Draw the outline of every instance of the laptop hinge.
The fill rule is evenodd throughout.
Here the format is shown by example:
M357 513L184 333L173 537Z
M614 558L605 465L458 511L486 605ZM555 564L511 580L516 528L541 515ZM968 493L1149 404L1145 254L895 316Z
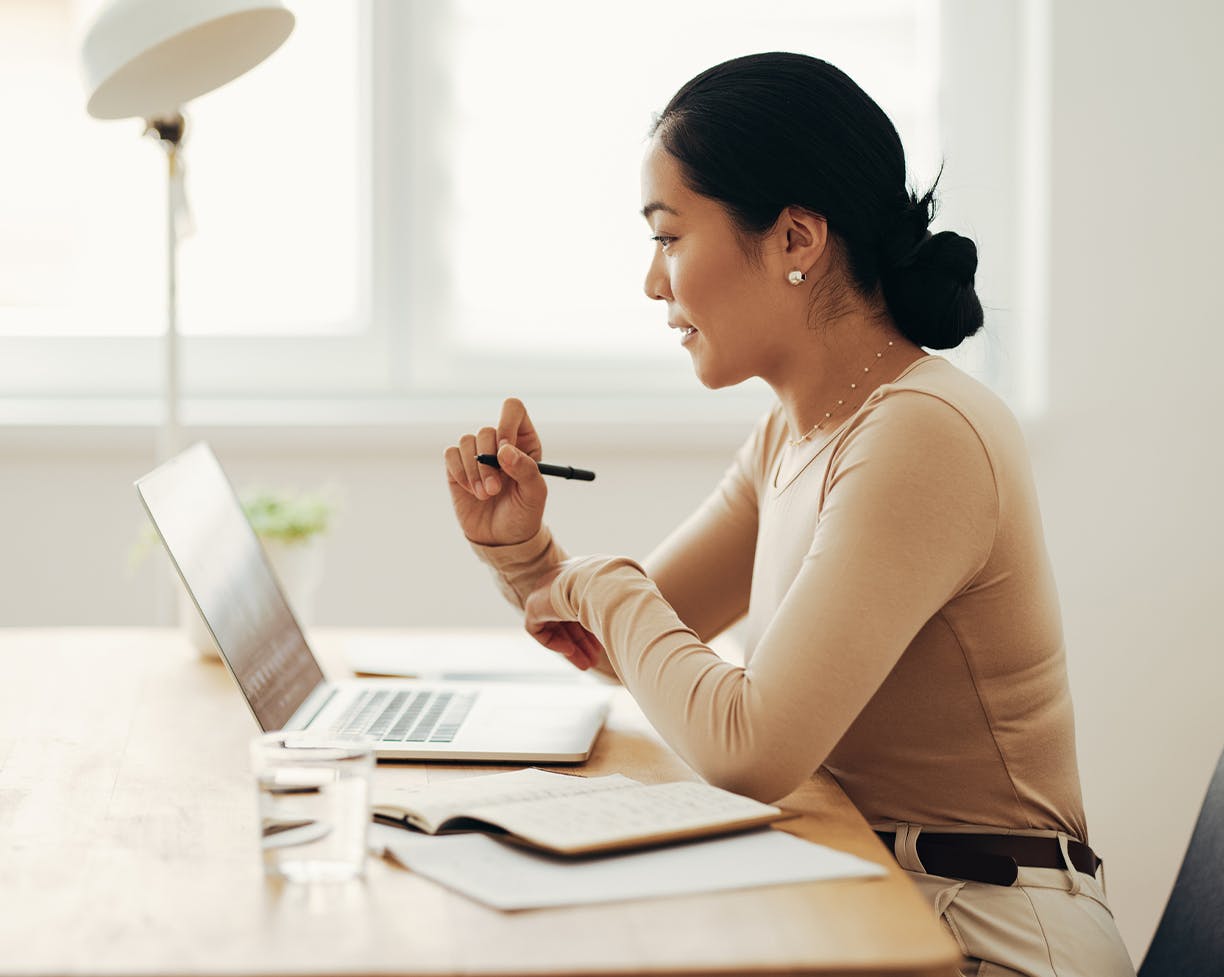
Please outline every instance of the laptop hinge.
M337 691L335 686L329 683L321 683L315 687L307 698L289 719L284 728L291 730L298 730L307 728L322 711Z

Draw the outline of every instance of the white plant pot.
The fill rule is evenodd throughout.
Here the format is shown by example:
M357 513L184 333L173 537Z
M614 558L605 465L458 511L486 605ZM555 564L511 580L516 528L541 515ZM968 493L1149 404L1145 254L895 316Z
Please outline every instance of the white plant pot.
M273 539L260 539L284 594L299 624L305 629L313 623L316 595L323 574L324 537L318 533L300 541L289 542ZM204 658L216 658L219 654L211 634L185 589L179 589L179 619L185 630L190 645Z

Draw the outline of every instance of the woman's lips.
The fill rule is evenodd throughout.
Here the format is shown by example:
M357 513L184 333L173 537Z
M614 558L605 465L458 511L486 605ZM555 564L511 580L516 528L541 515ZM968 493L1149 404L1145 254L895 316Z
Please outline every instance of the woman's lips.
M687 343L698 334L695 327L685 324L669 323L670 327L676 329L680 330L681 336L681 341L682 345Z

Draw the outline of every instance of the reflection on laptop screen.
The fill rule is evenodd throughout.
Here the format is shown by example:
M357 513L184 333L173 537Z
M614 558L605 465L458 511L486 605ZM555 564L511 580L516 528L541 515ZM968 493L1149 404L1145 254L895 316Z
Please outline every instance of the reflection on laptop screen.
M280 730L324 676L280 590L260 544L224 471L206 443L201 442L186 450L137 482L137 490L171 557L240 686L262 730Z

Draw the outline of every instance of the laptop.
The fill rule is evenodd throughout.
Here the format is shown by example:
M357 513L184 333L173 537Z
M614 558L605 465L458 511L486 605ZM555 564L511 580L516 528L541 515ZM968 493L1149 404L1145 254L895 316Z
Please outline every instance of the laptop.
M609 709L610 689L592 685L497 682L434 682L404 679L359 679L327 681L275 577L260 542L245 515L229 479L207 443L199 441L136 482L140 498L182 580L262 731L288 730L337 740L373 738L379 759L543 763L577 763L587 760Z

